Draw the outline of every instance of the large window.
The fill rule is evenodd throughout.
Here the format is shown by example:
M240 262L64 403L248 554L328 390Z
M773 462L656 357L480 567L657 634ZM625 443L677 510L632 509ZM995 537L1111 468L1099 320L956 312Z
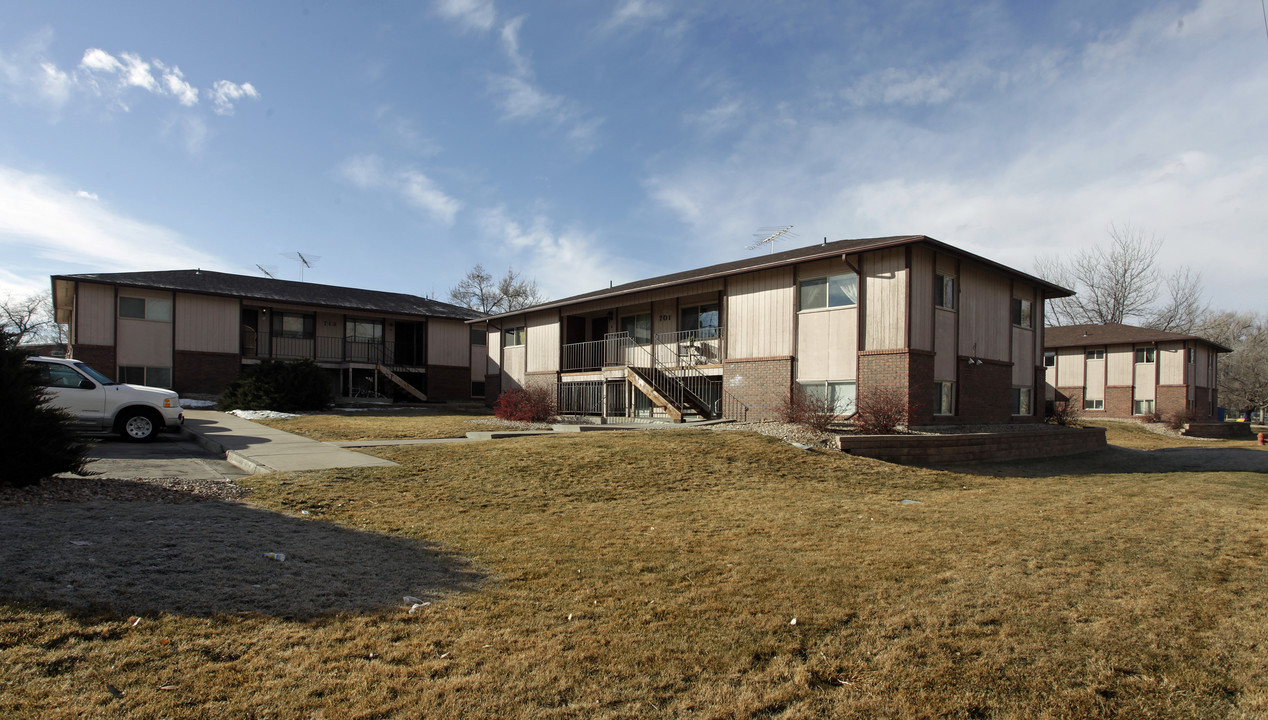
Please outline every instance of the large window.
M164 388L171 388L171 368L165 367L118 366L118 374L119 382L123 383Z
M1135 348L1135 363L1151 363L1155 362L1155 348L1150 347Z
M830 409L834 413L840 416L848 416L855 412L857 395L855 382L839 381L812 381L798 383L812 399Z
M1154 412L1154 400L1150 399L1146 400L1133 400L1133 415L1152 415Z
M695 306L688 306L680 308L681 320L679 330L685 332L689 331L695 333L697 339L708 339L718 337L718 329L720 324L719 307L718 303L711 303Z
M507 327L503 329L503 347L521 346L526 344L526 327L522 325Z
M345 321L345 336L348 341L368 343L378 343L382 341L383 333L383 324L381 320L363 320L350 318Z
M1032 307L1032 303L1030 300L1021 298L1012 298L1012 324L1019 327L1026 328L1033 328Z
M646 345L651 343L652 335L652 317L650 313L623 316L620 320L620 332L627 333L637 345Z
M799 310L807 310L856 306L858 299L858 277L852 273L803 280L799 284Z
M154 299L120 296L118 300L118 315L122 318L151 320L155 321L172 322L172 304L171 300Z
M1012 390L1012 415L1017 416L1027 416L1032 415L1032 388L1026 387L1014 387Z
M937 274L935 278L935 303L937 307L948 309L955 309L955 277L949 275Z
M1084 409L1089 410L1104 410L1104 399L1084 399Z
M949 381L935 381L934 386L934 392L933 415L954 415L954 383Z
M274 337L294 339L313 339L315 335L315 316L295 313L273 313L272 325Z

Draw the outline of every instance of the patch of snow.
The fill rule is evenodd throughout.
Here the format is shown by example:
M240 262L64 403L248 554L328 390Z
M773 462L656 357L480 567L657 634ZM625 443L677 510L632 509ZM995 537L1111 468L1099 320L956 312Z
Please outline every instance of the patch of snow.
M213 407L217 404L213 401L191 399L187 398L181 398L180 402L181 408L208 408Z
M382 407L344 407L332 408L336 412L360 412L373 411L377 412L388 411L402 411L406 410L427 411L431 409L427 408L422 408L399 406L384 406Z
M300 417L300 414L296 414L265 410L232 410L227 413L245 419L250 420L263 419L284 419Z

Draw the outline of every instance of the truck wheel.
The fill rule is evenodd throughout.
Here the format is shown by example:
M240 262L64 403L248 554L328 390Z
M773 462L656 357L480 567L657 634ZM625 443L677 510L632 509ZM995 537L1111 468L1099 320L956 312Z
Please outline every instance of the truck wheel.
M118 423L118 431L124 440L132 442L147 442L153 440L159 431L160 425L155 419L154 414L142 409L126 410L120 417Z

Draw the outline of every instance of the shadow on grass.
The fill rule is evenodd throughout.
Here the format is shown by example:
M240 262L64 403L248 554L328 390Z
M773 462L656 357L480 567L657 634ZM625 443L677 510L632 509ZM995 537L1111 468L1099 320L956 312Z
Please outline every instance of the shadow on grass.
M172 503L95 501L0 508L0 599L41 602L60 609L90 612L108 610L127 615L161 612L188 615L255 613L299 620L339 612L358 612L403 605L404 595L427 599L474 588L483 578L462 560L425 542L353 530L322 521L291 517L242 504L219 501ZM283 563L261 557L270 551L286 554Z
M1110 445L1105 450L1065 457L945 466L940 468L957 472L1003 477L1048 477L1089 474L1185 473L1202 472L1253 472L1268 473L1268 452L1249 448L1206 447L1179 447L1150 450L1137 450Z

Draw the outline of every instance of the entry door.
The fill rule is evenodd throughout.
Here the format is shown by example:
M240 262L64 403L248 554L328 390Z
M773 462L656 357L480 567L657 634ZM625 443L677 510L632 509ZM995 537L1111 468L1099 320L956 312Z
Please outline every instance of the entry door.
M425 323L420 322L399 321L395 322L395 341L394 360L396 365L415 366L421 366L426 364L426 328Z

